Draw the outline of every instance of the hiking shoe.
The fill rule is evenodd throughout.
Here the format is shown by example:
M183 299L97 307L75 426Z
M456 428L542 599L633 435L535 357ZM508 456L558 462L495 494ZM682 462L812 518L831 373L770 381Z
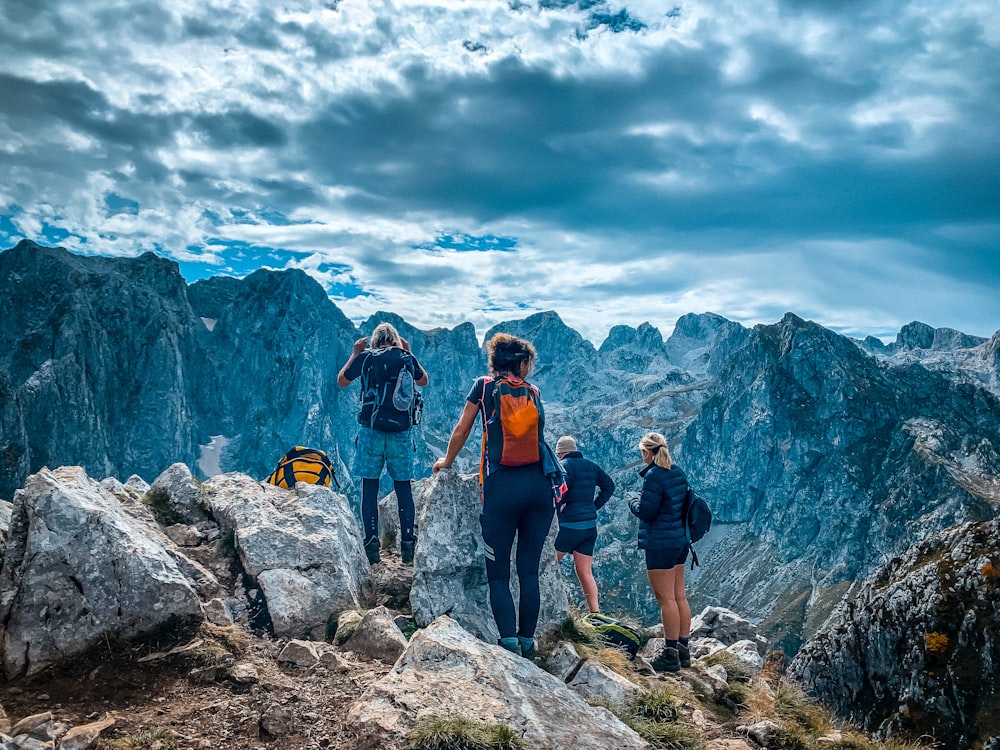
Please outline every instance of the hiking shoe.
M517 655L522 655L522 653L519 639L516 637L499 638L499 644L505 649Z
M534 638L518 637L521 656L531 661L534 661L536 656L536 647Z
M681 666L678 653L678 649L670 647L664 647L661 651L650 663L653 669L659 672L676 672L680 670Z
M691 656L689 647L679 642L677 649L681 668L691 668Z
M415 547L415 542L411 541L403 541L401 544L401 560L404 565L412 565L413 563Z
M368 560L371 565L379 563L381 559L380 554L380 544L378 539L373 539L364 545L365 552Z

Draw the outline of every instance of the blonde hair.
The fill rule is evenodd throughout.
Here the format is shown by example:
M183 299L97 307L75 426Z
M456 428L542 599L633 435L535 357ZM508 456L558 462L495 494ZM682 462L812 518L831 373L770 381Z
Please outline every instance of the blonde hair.
M536 358L536 351L530 342L510 334L502 333L497 333L487 342L486 347L489 369L495 375L499 375L509 372L521 377L531 370ZM526 369L522 370L522 365L526 365Z
M665 437L661 433L649 432L644 435L639 444L640 448L653 454L653 463L661 468L668 469L672 468L672 461Z
M371 348L396 347L402 347L402 340L396 328L391 323L383 322L376 326L371 335Z

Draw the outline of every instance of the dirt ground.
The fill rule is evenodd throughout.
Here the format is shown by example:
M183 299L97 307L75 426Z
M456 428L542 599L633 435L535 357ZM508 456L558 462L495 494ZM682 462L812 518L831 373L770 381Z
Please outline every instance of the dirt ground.
M239 625L224 628L203 624L196 630L169 632L145 643L103 644L86 655L30 678L0 683L0 731L28 716L50 711L66 728L114 717L115 726L102 732L99 750L187 750L196 748L310 750L354 747L356 738L344 720L351 706L366 687L386 674L392 666L345 653L344 664L334 669L319 665L306 669L278 664L277 656L287 641L252 632ZM404 614L411 572L391 559L376 567L368 605L383 604Z

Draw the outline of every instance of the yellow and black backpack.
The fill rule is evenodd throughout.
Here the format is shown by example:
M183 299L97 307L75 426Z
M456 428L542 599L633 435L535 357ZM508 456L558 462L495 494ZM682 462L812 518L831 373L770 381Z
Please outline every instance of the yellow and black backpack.
M270 484L287 489L292 489L297 482L330 486L332 482L339 489L339 485L331 462L325 451L302 446L296 446L284 454L279 461L277 467L266 480Z

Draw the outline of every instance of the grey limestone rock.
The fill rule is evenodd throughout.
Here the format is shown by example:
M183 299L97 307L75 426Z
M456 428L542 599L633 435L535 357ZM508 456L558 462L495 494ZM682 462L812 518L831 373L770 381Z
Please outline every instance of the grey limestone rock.
M276 636L322 640L330 620L346 610L358 608L362 583L369 569L362 545L361 530L344 496L326 487L300 484L292 491L257 482L244 474L230 473L211 478L201 487L206 501L224 533L231 531L244 571L259 583Z
M408 642L394 620L391 612L382 605L368 611L357 624L350 636L341 647L367 658L376 659L386 663L394 663L402 653Z
M349 711L348 720L359 732L358 750L401 748L405 744L407 735L421 719L455 717L506 724L521 733L529 747L544 750L571 747L581 750L596 750L613 747L619 750L646 748L646 743L606 709L590 706L563 682L532 663L497 646L485 643L460 627L456 621L444 615L413 635L403 654L385 677L368 688Z
M78 467L63 467L52 471L44 470L30 477L25 487L16 494L8 544L0 574L0 622L4 623L1 642L4 674L9 678L38 672L46 666L91 647L106 636L128 638L148 633L175 619L197 622L203 619L198 592L170 551L122 510L118 502Z
M206 520L206 510L200 498L197 485L190 469L183 463L174 463L155 479L147 493L148 496L162 497L166 513L177 523L193 524Z

